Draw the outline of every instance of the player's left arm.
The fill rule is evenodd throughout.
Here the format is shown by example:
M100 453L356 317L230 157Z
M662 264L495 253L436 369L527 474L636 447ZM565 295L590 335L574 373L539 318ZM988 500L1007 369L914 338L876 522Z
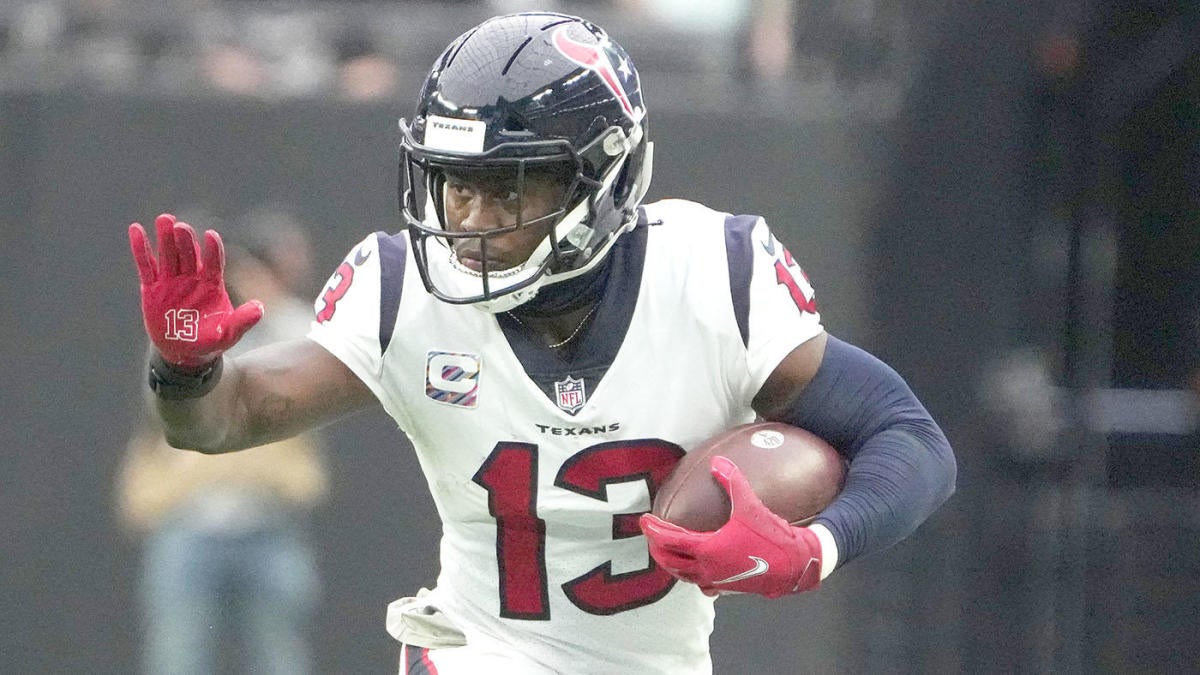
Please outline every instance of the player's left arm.
M837 498L809 526L792 526L764 506L736 466L725 457L713 457L711 474L729 493L732 506L729 522L713 532L691 531L647 513L639 521L655 561L674 576L698 585L705 593L748 592L773 597L812 590L839 565L855 557L890 546L912 533L954 490L956 465L947 439L901 377L878 358L822 332L793 349L772 372L754 400L756 411L764 418L808 429L830 442L851 460L845 486Z
M866 351L824 333L797 346L773 371L753 402L761 417L808 429L834 445L850 462L845 486L835 501L820 514L811 527L821 539L822 578L847 561L891 546L909 535L954 493L957 468L947 437L897 371Z
M712 474L728 490L733 506L729 522L714 532L692 532L647 513L640 521L653 557L664 569L712 594L727 591L749 592L774 597L813 589L838 566L858 556L885 548L908 536L953 493L957 467L946 437L900 376L886 364L866 352L822 332L793 349L772 372L754 400L755 410L764 418L808 429L830 442L850 460L845 486L833 503L808 527L793 527L762 504L736 467L724 457L713 458ZM757 561L754 571L747 571L747 561Z
M725 591L750 592L772 597L814 589L838 566L858 556L886 548L909 535L954 492L956 465L948 440L902 378L879 359L827 334L821 326L813 289L787 249L775 239L762 219L742 216L726 219L725 241L734 314L747 350L749 373L762 375L753 395L753 407L761 417L807 429L834 445L851 463L841 494L808 527L793 527L762 504L736 467L725 458L714 457L711 469L714 479L725 487L733 505L729 521L715 532L693 532L646 513L640 521L652 556L664 569L710 593Z

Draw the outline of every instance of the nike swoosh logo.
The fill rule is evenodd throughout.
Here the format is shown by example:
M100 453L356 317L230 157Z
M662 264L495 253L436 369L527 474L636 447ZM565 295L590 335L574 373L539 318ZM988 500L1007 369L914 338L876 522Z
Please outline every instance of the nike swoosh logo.
M753 563L753 567L740 573L718 581L713 582L713 585L718 585L727 584L761 575L765 573L769 570L769 564L763 559L756 556L748 556Z
M354 266L360 266L368 260L371 254L371 250L367 250L365 253L361 249L355 252Z
M775 256L776 252L775 247L775 242L774 238L769 236L765 242L760 242L760 243L769 256Z

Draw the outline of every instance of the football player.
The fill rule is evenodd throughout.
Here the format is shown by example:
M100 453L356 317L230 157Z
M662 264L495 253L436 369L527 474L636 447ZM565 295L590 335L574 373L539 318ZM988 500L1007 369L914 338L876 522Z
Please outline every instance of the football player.
M945 436L900 377L878 359L825 333L804 272L761 217L732 215L681 199L642 204L651 176L652 148L638 75L627 53L600 28L579 18L551 13L524 13L493 18L463 34L438 58L420 92L413 116L401 122L400 233L371 233L349 252L315 302L315 320L308 338L225 359L222 354L263 315L257 302L233 308L222 283L222 246L217 232L205 231L203 247L192 228L165 213L156 220L157 252L140 224L130 225L130 242L141 280L144 323L158 351L149 364L149 382L171 444L212 454L278 440L368 406L382 405L412 442L442 522L438 584L389 606L388 629L403 645L401 671L412 673L709 673L715 595L728 591L776 597L810 590L846 561L891 545L914 531L954 490L955 462ZM808 527L792 527L762 506L735 465L715 458L711 472L735 496L732 518L716 532L691 532L647 514L655 491L681 456L708 437L759 417L802 426L828 439L850 462L843 493Z

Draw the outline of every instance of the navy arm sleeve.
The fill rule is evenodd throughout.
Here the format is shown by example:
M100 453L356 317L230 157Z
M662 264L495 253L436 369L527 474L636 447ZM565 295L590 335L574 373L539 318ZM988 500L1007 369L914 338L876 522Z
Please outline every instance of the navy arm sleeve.
M844 491L815 520L830 529L838 548L838 566L854 558L887 548L908 536L954 492L957 467L948 439L899 374L871 354L830 336L821 367L782 421L809 430L833 444L850 462Z

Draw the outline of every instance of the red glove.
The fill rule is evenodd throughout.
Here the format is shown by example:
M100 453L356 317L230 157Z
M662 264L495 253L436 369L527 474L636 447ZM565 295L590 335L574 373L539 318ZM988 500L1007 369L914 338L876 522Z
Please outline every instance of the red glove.
M678 578L699 585L706 594L715 595L724 591L755 593L772 598L817 588L820 580L821 550L817 535L806 527L794 527L766 508L755 494L739 468L725 456L715 456L711 463L711 473L730 495L732 511L729 521L715 532L699 532L686 529L648 513L641 516L640 525L648 541L650 555L667 571Z
M236 309L232 307L223 279L224 251L220 236L213 230L205 231L206 242L203 259L195 231L186 223L177 223L174 216L162 213L155 222L159 249L156 261L145 231L138 222L129 226L129 241L140 279L143 317L146 330L157 349L168 363L188 368L201 368L214 361L241 338L263 315L264 307L258 300L249 301Z

